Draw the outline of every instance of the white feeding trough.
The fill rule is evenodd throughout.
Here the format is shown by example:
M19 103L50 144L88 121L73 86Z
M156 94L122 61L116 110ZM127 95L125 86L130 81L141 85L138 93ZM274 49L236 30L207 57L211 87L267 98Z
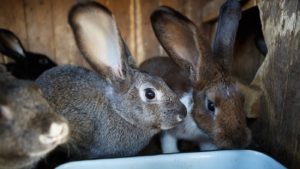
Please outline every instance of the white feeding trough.
M201 152L195 153L186 153L163 155L132 157L109 159L89 160L72 162L64 164L55 169L287 169L285 167L270 157L266 155L259 152L248 150L226 150L224 151Z

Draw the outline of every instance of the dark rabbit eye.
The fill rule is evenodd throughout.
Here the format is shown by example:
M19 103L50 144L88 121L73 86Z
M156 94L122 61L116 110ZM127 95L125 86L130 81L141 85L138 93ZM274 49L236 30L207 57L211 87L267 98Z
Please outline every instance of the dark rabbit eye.
M215 111L215 107L214 103L210 100L207 100L207 107L209 111L214 112Z
M149 88L146 88L145 91L145 97L150 100L154 99L155 97L155 91L154 93L153 89Z
M46 59L39 59L39 64L44 64L44 65L48 64L48 60Z

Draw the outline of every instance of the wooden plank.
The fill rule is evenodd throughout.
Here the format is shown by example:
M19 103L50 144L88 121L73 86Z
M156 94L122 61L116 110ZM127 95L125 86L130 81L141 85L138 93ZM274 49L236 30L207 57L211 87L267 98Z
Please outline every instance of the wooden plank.
M25 23L24 6L23 1L21 0L3 0L1 1L0 10L0 27L3 28L7 29L15 33L18 37L22 43L25 48L27 48L28 44L27 43L27 36ZM0 54L0 63L8 63L12 61L12 60L3 55Z
M54 59L54 39L53 24L52 20L53 14L51 1L45 0L26 0L24 1L26 20L26 24L28 36L28 50L34 52L45 54L50 57Z
M69 64L78 65L82 66L89 67L82 56L81 55L76 45L72 30L68 23L68 13L70 9L76 2L73 0L66 0L62 1L58 0L53 0L53 14L54 34L55 54L57 63L60 64Z
M284 1L286 0L280 0L276 2L264 0L258 4L262 21L263 31L268 48L268 53L265 60L259 70L252 84L260 87L263 91L265 96L266 104L265 113L263 110L260 117L253 126L253 136L256 142L261 145L262 150L271 155L280 162L286 165L287 168L299 168L300 164L300 124L299 126L300 116L299 112L300 108L300 83L299 79L300 69L300 32L299 9L300 2L296 0Z
M202 25L202 9L204 6L209 0L188 0L187 2L186 9L185 13L188 18L192 20L195 24L201 27Z
M203 16L202 20L205 22L209 22L214 20L218 18L219 14L219 10L222 5L226 0L214 0L210 2L203 8ZM251 8L255 6L257 6L257 0L249 0L244 4L243 5L242 9L243 11Z
M11 30L13 32L18 36L22 43L25 48L28 48L27 39L26 25L25 20L24 5L22 0L1 0L0 11L0 27L3 28Z
M153 10L157 8L159 4L159 0L155 0L147 1L147 3L143 3L146 1L139 0L135 0L135 16L136 34L135 38L136 36L137 60L137 65L146 59L151 57L160 55L160 50L158 41L155 36L152 28L150 22L150 16L153 11Z
M19 38L25 48L29 47L28 46L27 40L27 36L25 20L24 5L22 0L3 0L1 1L0 10L0 27L3 28L7 29L15 33ZM8 58L3 55L0 55L0 61L1 63L5 63L9 62Z
M209 0L188 0L187 2L188 4L186 8L185 14L197 25L204 38L210 39L211 37L211 32L212 28L211 24L207 24L203 23L202 17L203 11L204 6L209 2L211 1Z
M166 5L164 6L168 6L172 8L173 8L183 14L185 14L185 6L187 6L188 2L189 1L183 0L160 0L159 2L159 6Z

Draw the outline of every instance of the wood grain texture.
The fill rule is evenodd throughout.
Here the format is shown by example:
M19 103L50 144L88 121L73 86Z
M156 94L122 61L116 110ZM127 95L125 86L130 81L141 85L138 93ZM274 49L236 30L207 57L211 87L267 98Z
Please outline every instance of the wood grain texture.
M203 15L202 20L205 22L209 22L214 20L217 19L219 14L219 10L221 6L226 0L212 0L211 2L206 4L203 9ZM244 0L245 3L243 3L242 10L244 11L256 6L257 4L257 0Z
M299 112L300 108L300 82L299 78L300 70L300 20L299 22L300 14L300 2L297 0L292 0L288 1L284 0L280 0L275 3L267 0L260 0L258 4L261 14L262 25L265 38L269 51L253 82L254 85L258 86L263 90L266 100L266 112L262 112L253 129L254 139L261 145L263 150L274 157L278 160L283 163L289 168L299 168L300 164L300 124L299 126L300 116Z
M0 7L0 27L7 28L16 33L20 38L23 43L25 48L31 51L48 55L59 64L74 64L89 67L79 52L74 40L73 34L67 20L67 15L69 10L73 4L91 0L54 0L50 1L42 0L2 0ZM143 0L96 0L108 7L115 15L121 33L124 39L138 64L149 57L162 55L166 55L155 36L150 23L150 16L153 10L162 5L170 6L181 12L192 19L196 24L201 26L201 10L203 6L208 0L153 0L149 1Z
M27 48L28 46L27 32L25 16L24 9L24 5L22 0L1 0L0 11L0 28L3 28L8 29L14 32L19 38L23 45L23 47ZM10 60L6 57L4 55L0 55L0 63L8 63Z
M24 5L22 0L1 0L0 11L0 27L3 28L8 29L12 31L18 36L22 43L25 48L27 48L28 47L27 34L26 20L24 10Z
M28 50L31 51L38 53L46 54L51 57L55 56L54 55L54 38L53 23L52 21L53 17L53 13L51 1L45 0L25 0L24 3L25 14L26 20L26 25L28 36Z
M159 43L155 36L152 28L150 22L150 16L153 10L157 8L159 4L159 0L153 0L149 1L148 0L146 4L145 1L141 0L135 0L135 11L136 41L137 47L136 45L137 51L136 60L138 64L142 62L144 60L151 57L160 55L160 52Z
M56 60L58 64L72 64L76 65L87 66L87 64L84 59L81 55L76 45L72 30L68 23L68 12L71 7L76 3L74 0L66 0L62 1L58 0L54 0L52 1L53 5L53 12L54 10L53 16L54 34L55 54Z

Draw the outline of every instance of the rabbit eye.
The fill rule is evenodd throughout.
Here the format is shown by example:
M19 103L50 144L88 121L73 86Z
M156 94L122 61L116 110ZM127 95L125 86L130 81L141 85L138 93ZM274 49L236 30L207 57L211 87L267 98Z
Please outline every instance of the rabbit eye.
M206 105L208 110L212 112L215 112L215 106L213 102L211 100L207 99L207 105Z
M154 93L153 89L149 88L146 88L145 91L145 97L150 100L154 99L155 97L155 91Z
M44 64L44 65L48 64L48 60L46 59L40 59L39 62L39 64Z

